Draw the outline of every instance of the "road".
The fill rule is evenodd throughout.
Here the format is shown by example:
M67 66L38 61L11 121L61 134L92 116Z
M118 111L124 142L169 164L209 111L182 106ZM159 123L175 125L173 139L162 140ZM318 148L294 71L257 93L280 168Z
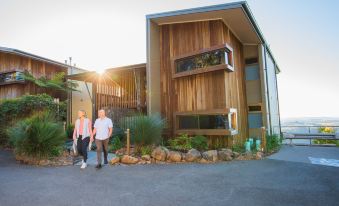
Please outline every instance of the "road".
M139 165L131 166L106 166L97 172L92 165L82 172L78 166L56 167L39 167L16 164L10 152L0 150L0 206L15 206L26 205L30 206L49 205L127 205L167 206L176 205L194 206L205 205L217 205L228 206L237 205L241 206L252 205L309 205L339 205L339 168L292 161L269 159L254 161L233 161L228 163L206 164Z

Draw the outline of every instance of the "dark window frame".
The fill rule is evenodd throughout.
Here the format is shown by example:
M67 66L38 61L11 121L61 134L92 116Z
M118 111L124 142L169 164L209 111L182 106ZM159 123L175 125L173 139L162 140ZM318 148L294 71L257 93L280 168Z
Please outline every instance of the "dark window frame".
M203 49L199 50L172 58L171 64L172 70L172 78L176 78L181 77L193 75L209 72L221 70L226 70L230 72L234 72L234 59L233 48L227 44L223 44L221 45L215 46L205 49ZM222 50L224 49L227 54L227 62L220 64L208 66L180 72L177 72L177 62L180 61L187 59L192 59L198 56L202 56L203 54L210 53L214 51Z
M234 135L238 134L237 110L233 108L228 108L230 109L218 109L214 110L198 111L182 112L178 112L174 113L174 133L177 134L181 134L185 133L191 135ZM228 129L224 128L205 129L201 129L199 125L198 127L200 128L180 128L180 122L179 118L182 116L197 116L198 118L198 125L200 124L199 117L200 116L213 116L216 115L227 115L228 121Z

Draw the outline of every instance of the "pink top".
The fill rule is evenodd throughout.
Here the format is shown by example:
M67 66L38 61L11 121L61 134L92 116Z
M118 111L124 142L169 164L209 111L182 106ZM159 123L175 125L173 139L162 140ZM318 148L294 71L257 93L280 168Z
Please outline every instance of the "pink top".
M81 119L80 122L79 131L79 135L82 135L83 133L84 119Z

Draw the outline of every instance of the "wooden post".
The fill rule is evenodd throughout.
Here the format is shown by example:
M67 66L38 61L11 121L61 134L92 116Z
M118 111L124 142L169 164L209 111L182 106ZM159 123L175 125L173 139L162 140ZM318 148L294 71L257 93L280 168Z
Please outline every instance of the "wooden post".
M261 127L261 133L262 137L261 135L262 142L261 140L262 144L261 142L261 147L262 151L265 151L266 153L266 131L265 127Z
M130 155L130 129L127 129L126 131L127 139L126 137L127 141L126 145L127 147L127 155Z

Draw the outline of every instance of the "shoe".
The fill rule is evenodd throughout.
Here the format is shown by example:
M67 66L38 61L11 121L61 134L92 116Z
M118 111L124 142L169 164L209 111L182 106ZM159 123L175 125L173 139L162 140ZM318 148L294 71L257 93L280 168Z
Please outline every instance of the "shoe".
M83 165L84 161L83 159L81 163L82 163Z
M101 164L97 164L95 168L98 169L102 168Z
M81 169L85 169L87 167L87 163L83 162L81 166Z
M106 160L104 160L104 164L107 165L108 163L108 161Z

